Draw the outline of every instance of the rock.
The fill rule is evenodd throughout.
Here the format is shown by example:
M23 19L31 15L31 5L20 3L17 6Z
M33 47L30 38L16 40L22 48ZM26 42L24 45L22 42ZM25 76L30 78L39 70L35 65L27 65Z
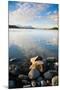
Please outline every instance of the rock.
M22 80L22 83L26 85L31 83L27 80Z
M27 80L28 78L28 76L26 75L21 74L17 77L22 80Z
M58 84L58 76L55 76L53 77L51 83L52 81L52 86L57 86Z
M58 70L58 62L55 62L54 65L54 69L57 70Z
M14 74L17 75L20 73L19 67L16 65L12 65L11 64L10 69L9 71Z
M44 77L47 81L48 80L52 79L53 76L57 75L57 71L55 70L48 70L48 71L44 73Z
M24 85L23 88L27 88L31 87L31 85Z
M51 81L50 80L46 80L47 84L47 86L51 86Z
M42 61L36 61L35 63L36 67L40 72L44 72L44 62Z
M41 82L36 82L37 84L37 86L41 86Z
M36 81L39 82L44 79L42 77L38 77Z
M41 80L41 86L47 86L47 84L45 80Z
M41 80L43 80L43 78L42 77L38 77L36 81L37 85L37 86L41 86Z
M31 81L32 88L33 87L37 86L36 85L36 81L32 80L34 81Z
M9 88L15 88L16 84L15 86L15 81L13 80L9 80Z
M46 59L48 63L53 63L57 61L55 57L49 57Z
M40 74L38 70L36 69L31 69L29 73L28 72L28 77L31 79L35 79L40 76Z
M40 72L44 72L44 62L42 61L35 61L34 64L31 65L29 69L36 69L40 71Z
M34 64L36 59L39 57L37 56L32 58L31 59L31 63Z
M34 64L36 60L37 61L41 61L42 59L42 57L41 56L38 56L31 58L31 63Z

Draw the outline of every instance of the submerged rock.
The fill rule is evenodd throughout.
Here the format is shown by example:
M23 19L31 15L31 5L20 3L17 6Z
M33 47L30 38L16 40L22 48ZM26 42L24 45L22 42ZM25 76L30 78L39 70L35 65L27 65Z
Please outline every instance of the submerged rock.
M29 73L28 72L28 77L31 79L35 79L40 76L40 74L38 70L36 69L31 69Z

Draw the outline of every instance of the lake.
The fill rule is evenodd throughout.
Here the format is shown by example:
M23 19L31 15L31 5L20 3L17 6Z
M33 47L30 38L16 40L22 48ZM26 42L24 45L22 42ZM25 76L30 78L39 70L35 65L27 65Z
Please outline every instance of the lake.
M22 59L26 58L24 59L28 58L28 59L34 56L38 56L36 55L41 56L43 57L43 58L51 56L56 57L58 56L58 30L45 30L31 29L9 29L9 58L24 58Z

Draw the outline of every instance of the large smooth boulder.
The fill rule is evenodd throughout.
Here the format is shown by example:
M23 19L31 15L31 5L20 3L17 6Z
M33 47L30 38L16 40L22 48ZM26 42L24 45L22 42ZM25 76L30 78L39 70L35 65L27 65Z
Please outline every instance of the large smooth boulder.
M40 71L40 72L44 72L44 62L42 61L35 61L30 67L29 69L36 69Z
M40 72L36 69L31 69L29 73L28 72L28 77L31 79L35 79L40 76Z
M48 71L44 73L44 78L47 80L51 80L53 76L57 75L58 74L56 70L48 70Z

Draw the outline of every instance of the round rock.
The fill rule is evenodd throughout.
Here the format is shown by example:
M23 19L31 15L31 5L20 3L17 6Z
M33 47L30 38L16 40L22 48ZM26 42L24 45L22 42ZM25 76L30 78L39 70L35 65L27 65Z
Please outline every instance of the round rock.
M31 79L35 79L40 76L40 74L38 70L36 69L31 69L29 73L28 72L28 77Z
M52 86L57 86L58 84L58 76L54 76L52 79Z
M47 81L48 80L52 79L53 76L57 75L57 74L56 70L50 70L44 73L44 77Z
M19 79L24 80L28 79L28 76L26 75L20 74L18 77Z
M33 87L37 86L36 85L36 81L32 80L34 81L31 81L32 88Z

